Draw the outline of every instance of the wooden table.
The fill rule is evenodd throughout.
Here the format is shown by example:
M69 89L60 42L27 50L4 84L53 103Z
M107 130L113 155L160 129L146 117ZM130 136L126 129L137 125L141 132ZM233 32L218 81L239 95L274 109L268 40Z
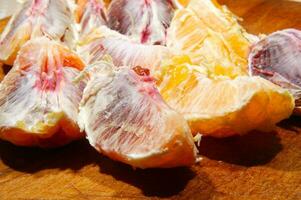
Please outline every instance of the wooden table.
M45 199L49 200L78 199L196 199L204 200L221 199L288 200L301 200L301 118L294 117L280 124L273 133L264 133L254 132L241 137L233 137L224 139L204 138L199 148L204 158L202 162L189 168L138 170L134 170L128 166L111 160L98 154L85 140L76 142L61 148L53 150L30 149L17 147L5 142L0 142L0 199ZM225 1L235 13L246 20L241 23L252 33L266 33L286 27L297 27L301 29L301 3L293 1L269 0L271 1L255 0L249 1L239 0Z

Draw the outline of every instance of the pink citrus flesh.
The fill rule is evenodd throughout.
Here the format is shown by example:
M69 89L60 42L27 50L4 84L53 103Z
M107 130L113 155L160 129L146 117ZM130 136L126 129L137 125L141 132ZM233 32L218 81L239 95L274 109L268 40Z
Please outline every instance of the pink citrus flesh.
M82 95L85 84L84 80L77 84L73 84L73 80L85 66L80 58L64 46L57 42L52 41L46 38L37 38L26 43L21 49L13 67L3 80L0 85L0 138L22 146L31 146L54 147L63 145L72 141L83 137L84 135L79 129L77 125L78 108Z
M100 152L112 159L140 168L165 168L192 165L196 160L196 148L194 144L193 138L187 123L184 118L169 107L162 99L159 93L155 87L153 79L149 75L149 71L139 67L132 69L125 67L115 69L111 64L97 63L92 66L93 70L90 71L90 78L84 93L80 108L79 122L81 127L85 130L90 144Z

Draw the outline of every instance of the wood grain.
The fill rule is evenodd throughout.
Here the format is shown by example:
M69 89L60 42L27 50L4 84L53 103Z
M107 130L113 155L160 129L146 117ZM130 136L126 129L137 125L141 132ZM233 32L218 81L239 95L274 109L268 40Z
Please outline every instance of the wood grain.
M243 19L242 24L247 30L249 32L255 34L266 33L270 33L279 30L287 28L294 28L301 29L301 0L247 0L249 1L241 0L219 0L220 3L225 4L237 15Z
M43 199L47 200L86 199L194 199L207 200L211 199L268 200L301 200L301 118L295 117L281 123L274 132L270 133L253 132L241 137L233 137L224 139L204 138L201 143L199 149L204 158L201 163L195 165L190 168L135 170L128 166L111 160L98 154L85 140L79 141L58 149L46 150L16 147L6 142L0 142L0 199ZM259 0L245 1L239 0L227 1L223 0L236 14L244 18L243 24L251 33L268 33L279 29L292 27L301 28L301 3L290 1L267 1Z

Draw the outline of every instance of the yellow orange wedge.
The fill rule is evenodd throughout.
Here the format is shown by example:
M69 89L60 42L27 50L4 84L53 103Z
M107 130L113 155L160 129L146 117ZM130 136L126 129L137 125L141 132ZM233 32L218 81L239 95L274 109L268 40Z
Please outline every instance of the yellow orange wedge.
M174 109L184 115L185 119L188 120L190 126L194 134L199 133L219 137L224 137L236 134L242 134L254 129L264 131L268 131L275 127L276 123L290 116L294 108L294 100L291 94L287 91L262 78L258 77L240 76L233 79L225 76L218 76L210 74L210 71L205 67L193 65L188 56L174 58L162 67L162 71L158 76L158 84L159 90L164 100Z
M209 69L213 73L217 75L226 75L232 77L239 75L243 75L247 74L247 57L250 41L254 40L254 36L247 34L243 28L239 24L236 17L225 7L221 6L214 1L208 0L191 0L187 7L177 10L170 26L167 39L167 46L178 54L188 54L194 64L203 65Z

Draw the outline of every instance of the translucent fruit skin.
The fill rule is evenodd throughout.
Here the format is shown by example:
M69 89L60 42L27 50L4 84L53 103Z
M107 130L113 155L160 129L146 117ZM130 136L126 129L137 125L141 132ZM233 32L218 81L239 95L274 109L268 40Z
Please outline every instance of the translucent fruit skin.
M164 45L166 42L166 31L169 26L171 20L173 15L173 10L174 10L172 1L164 0L113 0L110 4L108 12L108 19L109 17L108 25L110 28L128 36L137 42L148 44L159 44Z
M78 0L77 3L78 9L77 7L76 14L76 19L80 26L80 37L82 37L87 34L88 34L93 31L96 27L107 24L107 16L106 12L105 3L101 0Z
M0 40L0 61L4 62L5 64L12 65L21 46L28 40L43 36L47 36L47 37L57 41L64 41L68 45L72 46L72 42L74 38L74 30L73 26L74 22L72 13L67 0L29 0L24 2L20 9L11 17L8 24L5 29L1 35Z
M69 143L69 142L83 137L84 135L79 129L77 124L78 108L86 82L83 80L77 84L73 84L73 79L78 76L79 72L83 69L84 65L80 58L65 47L59 43L50 40L46 38L37 38L26 43L21 49L13 67L0 84L0 138L11 142L17 145L26 146L57 147Z
M260 76L282 87L290 90L294 96L296 100L296 106L301 106L301 94L300 96L301 88L301 31L294 29L287 29L285 30L279 31L271 34L253 45L250 52L249 57L249 70L250 74L256 76Z
M142 44L134 42L127 37L117 32L110 29L105 26L101 26L89 34L82 38L78 46L77 51L80 56L84 59L86 63L91 64L102 60L105 55L110 55L113 61L114 65L119 66L123 66L134 67L139 66L150 69L153 72L159 69L161 61L170 57L171 53L167 47L160 45L152 45Z
M165 168L192 165L196 160L196 148L187 123L182 117L165 104L154 85L153 79L148 76L149 71L140 70L136 70L137 72L125 67L113 71L112 66L104 66L105 64L98 63L92 66L93 70L90 71L90 79L84 92L82 103L81 101L79 120L80 125L86 132L89 143L100 152L106 155L112 159L126 163L134 167L143 168Z

